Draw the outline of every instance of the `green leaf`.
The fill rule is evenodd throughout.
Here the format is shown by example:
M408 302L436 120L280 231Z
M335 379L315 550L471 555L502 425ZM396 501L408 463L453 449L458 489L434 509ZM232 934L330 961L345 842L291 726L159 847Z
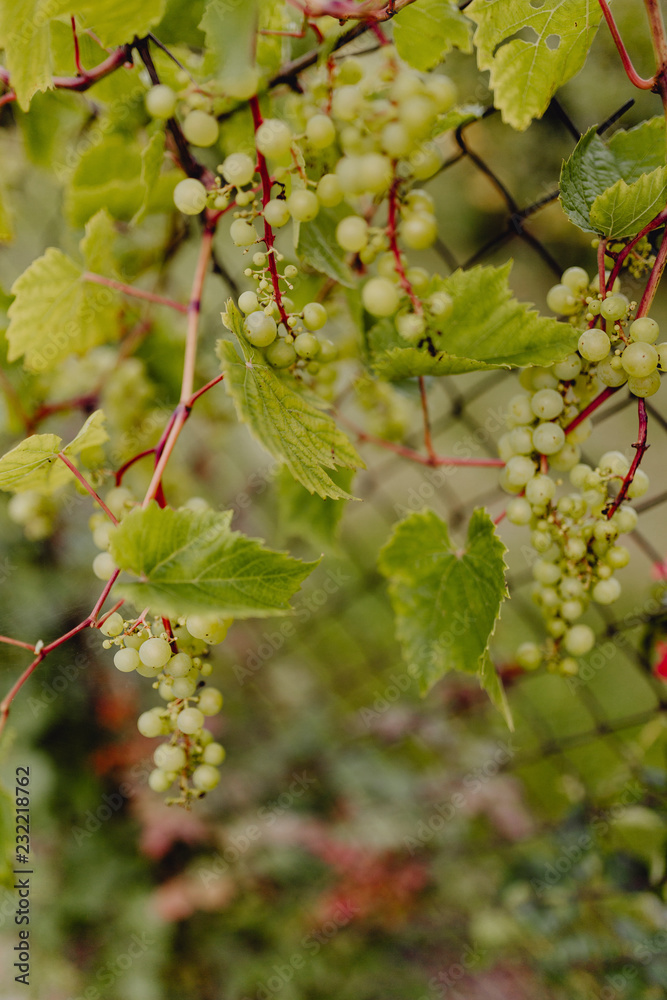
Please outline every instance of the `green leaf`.
M7 204L7 199L4 185L0 185L0 242L8 242L12 240L14 235L14 230L10 213Z
M57 460L57 456L62 446L62 438L53 434L40 434L31 436L0 458L0 490L15 492L32 489L45 493L51 493L72 478L72 474L62 461Z
M540 3L530 3L525 0L473 0L464 13L478 25L474 37L479 69L490 70L490 84L494 92L494 105L501 110L504 121L519 130L526 130L532 119L541 117L557 89L581 69L601 18L601 11L598 0L544 0ZM530 37L516 37L519 32Z
M590 212L591 222L596 231L608 237L619 238L634 236L664 208L667 200L667 166L662 166L648 174L644 174L632 184L628 184L622 177L612 187L596 198Z
M0 47L5 49L4 62L10 74L12 85L16 93L19 107L24 111L28 109L32 96L39 91L45 91L53 87L49 21L50 14L45 17L41 15L42 0L0 0Z
M10 322L7 332L9 362L24 357L24 367L32 371L41 372L51 369L71 353L83 354L92 347L111 339L116 335L115 321L118 299L117 293L82 280L83 267L57 249L49 248L43 256L36 259L14 283L11 290L16 297L8 311ZM103 212L89 222L81 246L89 265L99 265L109 261L108 223Z
M446 54L454 47L466 52L471 52L471 26L468 20L459 10L455 0L419 0L419 2L406 7L395 17L393 37L399 56L416 69L423 71L431 70L440 63Z
M78 454L85 449L99 446L109 440L109 435L104 427L105 417L103 410L97 410L88 417L81 429L72 441L61 450L69 457Z
M164 13L166 0L87 0L42 0L43 5L53 17L63 14L76 14L79 24L94 31L104 47L115 47L131 42L135 36L144 36L160 21Z
M231 512L161 509L154 500L147 508L134 508L112 534L111 553L118 567L142 579L136 582L119 585L116 590L119 595L128 599L138 608L149 606L152 613L168 616L213 612L226 617L242 618L275 616L290 611L289 600L318 563L305 563L284 553L265 549L260 541L230 530Z
M319 410L293 388L295 384L292 376L278 376L266 362L260 351L252 347L244 336L242 318L231 299L227 304L227 313L231 327L239 342L242 353L242 358L230 341L219 341L218 350L225 376L225 384L234 401L239 419L246 423L254 437L277 459L286 465L294 477L310 492L334 499L352 499L349 493L335 484L325 469L365 467L348 439L329 416Z
M629 185L639 182L644 175L664 166L666 153L664 120L655 118L627 131L619 130L607 144L599 137L595 125L581 138L568 160L563 163L560 180L560 196L562 207L572 222L586 232L604 232L591 217L592 208L597 199L623 180ZM661 206L658 206L646 222L655 215ZM619 193L627 193L627 189L619 188ZM642 228L643 222L630 235ZM600 222L605 220L604 212ZM611 196L612 204L616 196Z
M317 548L321 546L331 549L336 545L338 529L344 512L344 504L310 493L295 479L284 465L277 476L278 513L279 521L285 537L298 537L306 540ZM350 469L332 470L331 477L335 484L345 490L349 490L354 474Z
M149 205L153 191L158 181L164 157L165 145L165 131L160 128L150 136L148 142L141 152L141 173L140 177L143 188L143 195L141 204L132 219L133 224L139 224L148 212Z
M118 134L108 135L103 141L90 146L81 156L68 186L65 201L65 211L72 226L83 226L91 216L104 208L115 218L124 221L130 221L143 204L145 187L142 178L142 157L138 144Z
M212 60L212 71L224 87L225 81L232 82L239 78L245 77L255 64L255 50L258 14L258 0L247 0L243 3L230 3L225 0L210 0L199 26L206 36L206 45Z
M483 658L479 672L479 679L480 685L486 692L491 702L503 717L509 729L514 732L514 724L512 714L501 679L496 670L488 652Z
M314 221L300 224L297 250L299 257L316 270L326 275L346 287L354 287L355 283L353 272L345 261L345 255L334 238L338 220L325 211L320 211Z
M458 270L447 278L435 278L430 291L445 290L453 299L453 312L440 328L432 323L427 331L429 340L417 347L408 346L396 331L393 321L385 320L373 327L369 334L374 368L384 378L395 380L421 375L442 375L503 367L546 365L565 357L575 349L578 334L570 325L540 316L525 303L520 303L513 297L508 281L512 265L511 261L501 267L478 266L466 271Z
M496 698L497 688L491 683L488 647L500 614L501 603L507 594L504 559L505 547L496 534L493 522L484 509L478 508L472 513L465 549L458 550L452 545L446 524L430 509L412 513L396 526L389 540L380 552L378 564L381 572L389 579L389 591L397 622L397 634L411 675L418 679L421 691L425 693L446 673L453 670L479 675L482 683Z
M439 116L431 134L432 139L448 131L459 128L462 125L478 120L483 117L486 109L483 105L477 104L467 104L451 110L443 115Z

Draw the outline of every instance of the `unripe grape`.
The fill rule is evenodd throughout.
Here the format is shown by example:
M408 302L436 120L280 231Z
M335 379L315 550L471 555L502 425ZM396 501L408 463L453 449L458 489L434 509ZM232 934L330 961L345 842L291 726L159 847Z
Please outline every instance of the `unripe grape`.
M401 223L400 234L403 241L410 249L423 250L431 246L437 237L437 224L433 217L420 212L409 216Z
M454 305L453 300L449 294L443 291L432 293L428 300L428 305L432 314L442 321L447 320L453 311Z
M117 567L110 553L106 552L101 552L93 559L92 567L94 575L99 579L106 582L111 579L117 569Z
M309 190L304 189L300 189L292 192L287 201L287 207L291 215L296 221L305 222L313 220L318 214L320 205L317 197L315 193Z
M425 180L431 177L439 170L443 163L443 157L438 147L434 143L430 142L424 144L410 155L409 160L410 169L414 177L419 180Z
M630 463L623 453L619 451L609 451L602 455L597 467L601 474L622 477L626 475L630 467Z
M215 766L219 766L224 760L226 755L224 747L220 743L214 742L210 742L204 749L202 755L202 761L207 764Z
M153 738L162 734L163 730L163 722L158 710L152 709L141 714L137 721L137 727L142 736L149 738Z
M519 666L526 670L532 670L536 669L541 665L543 657L541 649L536 643L531 642L527 642L520 645L516 654L516 659Z
M629 330L630 336L632 340L651 344L655 344L658 338L660 332L658 323L650 317L640 317L630 325Z
M196 678L188 676L175 678L171 684L174 697L181 699L185 699L191 697L196 691L198 683L198 674Z
M636 397L644 398L653 395L659 390L661 382L659 372L655 371L649 375L637 378L633 377L628 377L628 388Z
M517 497L509 502L506 509L506 514L508 521L513 524L518 525L525 525L529 524L532 518L532 508L530 503L525 499L521 497Z
M124 621L121 615L116 612L109 615L99 629L100 632L105 635L111 637L115 637L121 634L124 629Z
M588 476L593 471L590 466L584 463L578 463L570 472L570 480L573 486L578 489L583 489Z
M148 638L148 634L144 631L139 632L123 636L123 640L125 647L138 650L143 643Z
M254 226L243 219L236 219L231 223L230 230L230 237L233 243L238 246L250 246L258 240L258 235Z
M170 776L164 771L158 768L156 768L149 773L148 780L148 785L155 793L162 793L166 791L172 783Z
M542 389L535 393L531 401L531 408L534 414L542 420L551 421L562 413L564 406L563 398L556 390L548 388Z
M618 387L624 384L628 379L627 374L621 363L619 367L613 363L621 360L615 355L611 355L599 362L596 367L596 375L603 384L610 387Z
M531 534L531 544L535 550L541 554L546 554L551 547L552 541L550 534L544 531L533 531Z
M180 652L170 658L165 668L165 672L174 678L184 677L189 673L192 668L192 660L190 656L184 653Z
M606 580L601 580L596 583L592 590L592 597L598 604L607 605L612 603L620 597L621 591L621 584L613 577Z
M223 705L223 695L218 689L211 687L205 687L200 691L198 705L201 712L207 716L212 716L219 713Z
M533 564L532 573L534 578L540 583L544 585L551 585L557 582L561 575L561 571L557 564L543 560L538 560Z
M364 94L358 86L352 84L340 87L335 89L332 98L332 111L334 116L344 121L353 121L359 117L363 108L364 100Z
M564 676L576 676L579 672L579 665L577 660L572 657L566 657L561 660L559 666L560 673Z
M600 307L600 312L603 318L610 321L615 322L625 317L629 306L628 298L621 294L616 294L608 297L603 300Z
M538 593L538 600L539 602L545 610L555 611L561 606L560 597L557 591L552 587L546 587L542 586Z
M549 460L551 468L557 471L567 472L577 465L581 456L581 450L578 445L570 443L566 440L565 444L556 452L551 455Z
M348 56L342 62L338 64L337 71L336 82L338 86L357 83L364 77L365 70L364 65L360 59L354 56Z
M622 366L631 378L643 378L655 372L658 364L659 356L656 349L653 345L643 342L638 341L630 343L626 346L621 357Z
M555 363L551 369L554 375L560 380L567 381L575 379L581 371L582 366L581 357L575 353L567 356L563 361Z
M186 620L186 630L195 638L200 639L211 645L216 645L222 642L226 636L233 619L221 619L217 616L201 615L189 615Z
M193 178L186 178L178 183L175 187L173 193L173 200L176 208L184 214L191 215L199 214L206 207L207 199L207 194L206 189L200 181Z
M547 294L546 300L548 308L557 315L572 315L577 312L579 306L579 302L570 289L564 284L557 284L551 288Z
M187 735L192 735L202 728L204 723L204 715L199 709L190 707L181 710L176 719L176 725L179 730Z
M319 342L311 333L302 333L297 336L294 342L294 350L299 357L308 360L310 360L318 355L319 351Z
M401 122L391 122L385 125L381 133L380 141L381 147L392 159L406 158L413 149L414 141L407 128Z
M415 313L402 313L396 317L396 327L399 334L402 338L411 343L416 343L424 334L426 324L423 316Z
M309 143L316 149L322 149L326 148L334 143L336 136L336 130L331 118L323 114L316 114L310 118L306 126L306 136Z
M580 598L584 595L584 587L581 581L575 577L568 576L562 579L559 587L559 591L562 597L566 600L572 600Z
M630 562L630 552L625 546L615 545L608 549L604 557L606 563L614 570L624 568Z
M286 368L292 365L296 360L297 356L293 346L281 339L277 339L266 349L266 359L272 367L279 368Z
M259 81L259 72L255 67L249 65L236 71L228 76L223 73L220 83L223 91L226 95L240 101L245 101L254 96L257 92Z
M277 333L277 325L275 319L267 315L262 309L249 314L245 320L245 330L247 338L252 345L259 348L266 347L275 340Z
M635 509L626 504L622 504L616 511L612 518L618 528L620 534L625 534L630 533L636 529L638 522L638 515Z
M328 339L324 339L320 341L320 351L317 359L322 363L327 364L335 360L338 356L338 349L332 341Z
M411 135L417 138L425 137L431 130L437 117L437 109L434 101L427 94L419 94L409 97L400 103L398 111L399 120Z
M458 92L455 84L448 76L437 74L431 74L425 84L427 92L434 102L438 113L443 114L450 110L456 104L458 97Z
M565 442L565 435L563 430L558 424L551 422L546 422L538 425L533 431L533 441L535 448L540 454L549 455L559 451L563 446Z
M514 456L507 461L506 470L507 482L512 486L524 487L535 475L536 467L535 463L527 457L523 456Z
M183 133L188 142L199 147L210 147L218 140L219 126L216 118L200 110L192 110L187 115L182 126Z
M396 260L393 254L388 252L379 257L377 263L377 270L379 275L388 279L395 283L398 283L398 276L396 272ZM403 254L400 255L402 265L405 265L405 258Z
M556 617L557 618L552 618L546 622L546 627L548 634L554 638L561 638L567 630L567 624L563 619Z
M537 475L528 482L526 486L526 499L532 504L541 506L549 502L554 497L556 486L553 480L548 475Z
M316 191L318 200L323 207L335 207L343 200L343 191L338 177L335 174L329 173L322 176L318 183Z
M251 182L255 172L255 164L252 158L246 154L242 153L232 153L225 158L223 163L217 168L227 182L237 187L241 187Z
M290 219L290 211L286 202L281 199L270 199L264 207L263 212L264 218L268 225L274 228L279 228L285 225Z
M183 769L187 762L186 754L183 748L179 746L164 743L156 748L153 755L153 759L157 767L167 772L177 772Z
M595 635L592 629L586 625L581 624L574 626L567 631L565 635L563 644L566 650L573 656L582 656L589 652L593 647L595 643Z
M424 268L418 266L414 266L407 269L406 276L414 291L418 295L424 293L427 289L430 283L431 278L429 272ZM448 300L451 297L447 296Z
M220 775L217 769L211 765L207 764L200 764L194 771L192 775L192 781L194 786L201 791L207 792L213 790L218 784L220 780Z
M339 222L336 229L336 241L342 249L351 252L357 252L364 248L368 242L368 226L365 219L357 215L352 215L346 217Z
M587 290L589 283L589 277L586 271L582 267L574 266L566 269L563 273L561 279L563 285L565 286L575 295L581 296Z
M390 188L393 177L391 161L387 157L377 153L368 153L361 157L361 181L364 191L374 194L383 194Z
M246 314L257 311L260 308L257 296L254 291L245 291L239 296L238 305L242 312Z
M177 99L175 93L169 86L162 84L158 84L150 89L145 96L145 103L148 113L155 118L165 120L171 118L174 113Z
M602 361L609 353L611 346L610 339L604 331L597 329L591 329L585 331L580 335L578 343L578 349L583 358L589 361L594 362Z
M137 669L141 661L138 653L135 649L129 648L122 648L117 651L114 656L114 664L119 671L124 672L131 672Z
M596 272L589 285L590 289L595 292L598 293L600 289L600 277L598 272ZM613 294L619 292L621 286L620 279L617 277L614 282L612 289ZM611 273L609 270L605 270L605 282L607 283Z
M585 557L587 550L587 546L583 539L576 537L571 537L566 542L564 546L564 554L570 559L577 562Z
M639 498L646 494L650 485L649 476L641 469L637 469L634 474L633 480L630 484L627 494L631 498Z
M365 309L374 316L385 317L393 315L398 309L400 302L399 293L395 286L389 279L382 277L375 277L366 282L362 290L362 299Z
M534 416L531 403L531 397L526 394L519 394L510 399L508 405L508 415L515 424L525 424L532 423Z
M591 435L593 427L592 422L590 418L587 418L582 421L573 429L568 431L567 438L570 443L579 444L584 443Z
M328 318L326 308L318 302L311 302L306 304L303 310L303 318L304 324L308 330L316 331L322 328L326 323Z
M531 429L525 426L521 426L512 430L509 434L509 444L514 454L522 454L529 455L534 449Z
M146 640L139 649L139 657L144 666L154 669L163 667L167 664L171 657L171 651L170 644L164 639L154 637Z
M584 607L581 601L574 599L576 600L567 600L562 603L560 610L561 617L566 621L574 621L580 617L581 617L584 612Z
M278 159L288 156L291 150L292 138L291 130L287 124L278 119L266 119L256 131L256 147L263 155L274 159Z

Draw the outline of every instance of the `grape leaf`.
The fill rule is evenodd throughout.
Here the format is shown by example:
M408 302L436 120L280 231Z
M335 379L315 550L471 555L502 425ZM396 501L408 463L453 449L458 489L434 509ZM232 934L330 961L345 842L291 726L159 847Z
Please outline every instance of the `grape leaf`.
M405 8L395 17L393 37L399 56L416 69L423 71L432 69L439 64L447 53L454 47L466 52L471 52L471 26L468 20L459 10L455 0L419 0L419 3L413 4Z
M640 232L665 206L667 199L667 166L662 166L648 174L643 175L631 185L622 178L606 191L595 199L590 211L590 218L594 229L607 237L620 238L633 236Z
M285 464L293 476L310 492L334 499L352 499L349 493L335 484L325 469L365 467L352 445L330 416L322 412L293 388L294 382L291 376L279 376L268 365L260 351L251 346L244 336L242 317L230 299L226 308L230 325L239 342L242 353L242 358L230 341L218 341L218 351L225 374L225 384L234 401L239 419L247 424L251 433L276 459Z
M136 225L142 221L148 211L151 195L158 181L164 157L165 145L165 132L161 127L151 135L147 144L141 151L141 173L140 178L143 189L142 202L132 218L132 223Z
M210 0L198 28L205 32L206 44L212 64L212 70L224 86L227 79L231 82L239 78L243 78L254 68L256 36L258 13L258 0L246 0L241 4L225 2L227 0Z
M446 524L430 509L412 513L398 524L380 553L378 563L380 570L389 580L389 591L397 622L397 634L411 675L417 679L423 694L451 669L478 675L483 686L491 691L495 701L500 684L491 683L488 647L499 617L502 602L507 594L504 557L505 547L496 534L494 524L484 509L476 508L469 523L466 547L458 551L452 544Z
M72 460L84 449L102 444L109 439L103 425L105 418L102 410L92 413L73 440L63 448L61 437L53 434L39 434L30 436L0 458L0 489L15 492L32 489L46 493L50 493L73 478L73 474L62 461L57 460L58 453L62 451Z
M96 410L87 419L80 430L72 441L61 450L69 457L78 454L85 449L96 447L104 443L109 440L109 435L104 427L105 417L103 410Z
M7 359L11 362L23 356L25 367L31 371L42 372L53 368L64 358L73 353L83 354L89 349L114 337L118 294L108 289L82 280L83 267L56 248L48 248L44 255L34 260L15 282L11 290L16 297L8 311L10 322L6 335L9 347ZM102 213L89 221L81 247L87 262L93 265L108 261L109 245L105 240L109 230Z
M629 130L620 130L606 143L599 137L595 125L580 139L572 154L562 167L560 181L560 198L563 209L573 223L586 232L602 232L591 218L591 211L596 200L623 179L629 185L639 181L646 173L652 173L665 164L665 120L655 118ZM657 214L659 205L653 214ZM634 232L642 228L643 223Z
M144 36L160 21L164 13L166 0L87 0L42 0L41 6L48 10L50 17L54 17L64 14L75 14L80 25L94 31L104 47L119 46L132 41L135 36Z
M124 583L115 588L119 595L130 600L138 608L149 606L152 613L168 616L213 612L228 617L243 618L272 616L289 612L289 599L318 564L295 559L285 553L265 549L260 541L230 530L231 512L162 509L153 501L145 508L134 508L113 533L110 551L118 567L140 578L138 582Z
M369 333L373 364L379 375L392 381L422 375L444 375L503 367L545 365L564 358L575 349L578 334L570 325L542 316L514 298L508 284L512 261L501 267L478 266L466 271L458 270L447 278L435 278L429 291L443 290L453 299L453 311L447 320L439 324L431 321L427 330L428 339L420 346L409 346L398 334L392 320L385 320L375 325Z
M337 221L328 213L321 210L315 220L300 224L297 249L300 258L316 270L328 276L346 287L354 287L355 283L353 272L345 260L345 255L335 239Z
M24 111L28 109L32 96L39 91L45 91L53 86L49 27L48 22L50 15L43 17L40 12L43 0L0 0L0 46L5 50L4 61L11 78L11 84L16 93L18 106Z
M490 85L494 92L494 105L501 110L503 120L518 130L526 130L532 119L541 117L556 90L579 71L583 65L601 18L601 11L597 0L544 0L540 3L529 3L524 0L473 0L464 13L477 24L474 39L479 69L490 70ZM524 37L516 37L519 32L530 35L529 40Z
M339 525L344 512L344 505L308 492L291 474L284 465L277 476L278 518L285 537L296 537L305 539L316 547L323 546L330 549L335 547ZM348 469L332 470L331 477L335 484L345 490L349 490L354 473Z
M127 137L114 134L87 148L81 156L70 180L65 199L65 211L72 226L82 226L93 215L104 207L114 218L124 221L130 221L144 203L144 192L142 155L137 143L128 141Z
M439 116L431 133L432 139L448 131L470 123L481 118L486 110L484 106L479 104L466 104L453 109L444 114Z

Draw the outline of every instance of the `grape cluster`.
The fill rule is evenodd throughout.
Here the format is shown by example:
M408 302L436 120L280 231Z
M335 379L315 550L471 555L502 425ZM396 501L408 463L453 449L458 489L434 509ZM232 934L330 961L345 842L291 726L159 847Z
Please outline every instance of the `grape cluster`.
M223 695L217 688L207 685L205 679L212 674L212 665L205 659L209 646L222 642L232 621L215 616L192 615L182 620L170 622L167 630L163 619L156 619L150 626L144 619L126 620L116 611L104 620L99 630L106 636L104 648L116 647L113 664L123 673L135 672L153 680L153 686L166 704L143 712L138 718L137 727L142 735L149 738L168 736L168 740L159 745L153 755L155 766L147 780L152 790L165 793L178 781L179 795L168 799L169 803L186 804L216 787L220 778L218 767L225 759L225 750L204 727L206 717L218 715L223 705Z

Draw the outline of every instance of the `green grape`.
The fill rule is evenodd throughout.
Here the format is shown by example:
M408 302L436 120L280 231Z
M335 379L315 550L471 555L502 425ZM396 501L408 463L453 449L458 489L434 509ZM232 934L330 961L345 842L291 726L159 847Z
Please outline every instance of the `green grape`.
M630 467L630 463L623 453L618 451L610 451L603 454L599 460L597 468L602 475L616 476L621 478L626 475Z
M271 199L265 205L263 211L264 218L268 225L274 228L279 228L285 225L290 219L290 211L285 201L281 199Z
M454 303L451 297L444 291L432 293L428 300L428 305L431 313L439 319L444 320L448 319L452 312L454 307Z
M423 267L415 266L407 269L406 274L407 279L416 294L423 294L427 289L430 283L430 276L428 271ZM447 295L447 299L451 302L451 298Z
M549 388L538 390L531 399L531 408L534 414L542 420L551 421L563 412L564 402L562 396L556 390Z
M581 357L575 353L567 356L563 361L555 363L552 367L552 372L559 380L566 381L570 381L575 379L580 374L582 366Z
M217 168L227 182L237 187L241 187L251 182L255 173L255 164L253 159L245 153L232 153L225 158L223 163Z
M382 131L380 141L381 147L388 155L394 159L399 159L407 157L414 148L414 141L408 129L401 122L390 122L385 125Z
M188 142L199 147L210 147L218 140L219 126L216 118L200 110L192 110L187 115L182 126L183 133Z
M340 158L336 164L335 171L335 175L338 180L342 190L347 196L360 194L363 190L361 171L361 157L347 155Z
M578 445L570 443L566 440L565 444L556 452L550 456L549 462L552 469L565 472L569 471L578 464L581 456L581 450Z
M256 147L263 155L273 159L280 159L289 155L291 151L292 139L292 132L287 124L278 119L266 119L256 131Z
M243 219L236 219L231 223L230 230L230 237L233 243L238 246L249 246L258 241L258 235L254 226Z
M515 424L525 424L532 423L535 415L532 410L531 397L525 394L520 394L511 398L508 403L508 415Z
M257 311L260 308L258 298L254 291L245 291L239 296L238 303L239 307L244 314L246 314Z
M184 214L191 215L195 215L201 213L206 206L207 200L207 194L206 189L200 181L193 178L186 178L178 183L175 187L173 193L173 200L176 208Z
M531 544L539 554L545 555L551 547L552 542L551 535L545 531L536 530L531 533Z
M551 585L557 582L561 575L560 567L556 564L542 559L535 562L532 569L532 573L536 581L544 585Z
M163 84L158 84L150 89L145 96L145 103L148 113L155 118L165 120L173 117L177 100L176 95L170 87Z
M202 712L196 708L189 707L181 710L176 719L176 725L179 730L187 735L193 735L203 728L204 716Z
M162 793L168 790L168 789L172 783L170 776L164 771L158 768L156 768L149 773L148 780L148 785L155 793Z
M638 378L632 377L628 377L628 388L635 396L643 398L653 395L659 390L661 382L659 373L656 371L647 376Z
M165 672L169 674L172 678L177 678L186 676L192 668L192 660L190 656L181 651L170 658L165 667Z
M392 183L393 175L391 162L387 157L377 153L367 153L361 159L361 181L364 191L379 195L388 191Z
M296 360L297 356L293 346L281 339L277 339L266 349L266 359L272 367L281 368L286 368L292 365Z
M563 636L567 630L567 624L561 617L554 617L546 621L546 627L548 634L554 638L559 638Z
M527 642L520 645L516 654L516 659L519 666L526 670L532 670L536 669L541 665L543 658L542 652L540 648L536 643L531 642Z
M329 116L322 114L316 114L310 118L306 126L306 137L311 146L316 149L323 149L328 147L335 142L336 132L334 124Z
M613 355L606 358L598 363L595 370L597 376L604 385L612 387L618 387L624 384L628 379L627 374L621 364L617 365L613 363L620 360L617 356Z
M527 501L533 505L542 506L549 502L555 494L556 484L548 475L536 475L527 483L525 494Z
M628 310L629 304L628 300L623 294L616 294L608 297L603 300L600 307L600 312L603 318L612 322L615 322L624 318Z
M543 586L538 590L538 600L544 609L554 611L560 607L560 597L558 593L553 587Z
M437 224L433 217L420 212L411 215L402 222L400 229L400 234L403 241L410 249L423 250L431 246L437 237Z
M632 340L651 344L655 344L658 338L660 332L658 323L654 320L648 317L640 317L633 322L628 329Z
M143 643L148 637L148 635L145 631L141 631L123 636L123 640L125 647L138 650Z
M585 442L591 435L593 427L592 422L590 418L587 418L582 421L572 430L568 431L567 437L569 442L575 444L580 444Z
M151 709L141 714L137 721L137 727L142 736L149 738L153 738L163 733L163 721L159 709Z
M630 552L625 546L615 545L607 550L604 557L605 562L614 570L621 569L628 565L630 558Z
M529 458L525 456L514 456L507 462L505 470L508 483L512 486L525 487L528 482L532 479L536 471L536 464Z
M607 605L613 603L620 597L621 591L621 585L614 577L606 580L599 580L592 589L592 597L595 602L602 605Z
M573 656L582 656L589 652L593 647L595 643L595 635L592 629L586 625L581 624L571 627L565 634L563 643L567 651Z
M574 600L583 597L585 592L583 584L577 577L567 576L562 579L559 586L559 593L564 600Z
M396 327L399 334L402 338L411 343L417 343L423 335L425 331L426 324L423 316L416 313L401 313L396 318Z
M667 370L667 342L662 342L664 343L656 344L655 346L659 356L659 368L663 371Z
M443 163L443 157L439 148L433 143L428 143L421 146L410 155L409 159L409 163L412 174L417 180L425 180L433 176L441 167Z
M531 504L525 498L517 497L509 502L506 509L506 515L510 523L517 525L525 525L529 524L533 516Z
M298 357L308 360L312 359L318 355L320 347L319 343L316 337L309 333L301 333L296 338L294 342L294 349Z
M218 689L210 687L204 687L199 694L198 708L205 716L212 716L219 713L223 705L223 695Z
M612 518L618 529L620 534L625 534L630 533L636 529L638 522L638 515L635 509L626 504L622 504L615 512Z
M318 214L320 205L317 196L314 192L304 189L300 189L292 192L287 201L287 207L291 215L296 221L303 222L307 222L313 220Z
M582 357L588 361L595 362L601 361L608 356L611 347L611 343L609 338L604 331L597 329L591 329L583 332L579 338L578 345L578 350Z
M325 364L327 364L335 360L338 356L338 350L333 342L327 339L320 340L320 351L318 357L319 361Z
M121 615L116 612L109 615L99 629L100 632L105 635L111 637L115 637L121 634L124 630L124 621Z
M348 84L334 90L332 101L332 110L334 117L351 122L359 118L363 108L364 102L364 96L362 90L357 86L353 84Z
M317 302L310 302L304 306L303 313L303 318L304 324L309 331L316 331L322 328L326 324L328 317L327 312L324 306Z
M362 299L365 309L374 316L385 317L393 315L398 309L400 302L399 293L395 286L389 279L382 277L375 277L367 281L362 290Z
M187 758L185 751L181 746L165 743L156 748L153 755L153 759L156 766L167 772L176 772L180 771L186 766Z
M226 756L224 747L219 743L215 742L211 742L203 749L202 758L203 763L215 766L222 764Z
M187 617L185 625L189 634L195 638L205 641L207 644L216 645L222 642L226 636L233 619L221 619L217 616L191 615Z
M431 74L425 82L427 92L434 102L438 113L443 114L450 110L456 104L458 97L458 92L455 84L448 76L437 74Z
M263 310L258 310L247 315L245 321L245 327L246 337L252 345L259 348L266 347L275 340L277 333L277 325L272 316L268 316Z
M421 138L426 136L431 132L437 116L437 109L434 101L427 95L423 93L408 97L400 103L398 111L399 120L405 127L410 134L416 138Z
M117 567L110 553L106 552L101 552L93 559L92 567L94 575L99 579L106 582L112 577L117 570Z
M547 294L546 302L549 309L557 315L573 315L579 308L579 302L572 292L570 288L563 284L557 284L551 288Z
M580 296L584 294L589 284L589 277L586 271L582 267L574 266L566 269L563 273L561 278L562 284L568 288L574 295Z
M119 671L124 672L131 672L137 669L141 661L138 653L135 649L129 648L122 648L117 651L114 656L114 664Z
M342 249L351 252L357 252L364 248L368 242L368 225L365 220L360 216L352 215L346 217L339 222L336 229L336 241Z
M558 424L551 422L545 422L538 425L533 431L533 441L535 448L540 454L549 455L558 452L563 446L565 442L565 435L563 430Z
M173 694L175 698L186 699L192 696L196 691L198 683L198 679L194 679L189 677L180 677L173 680L171 685Z
M571 537L565 542L564 549L565 556L576 562L580 561L586 554L587 550L587 546L583 539L576 537Z
M317 185L316 191L318 200L323 207L335 207L343 200L343 191L338 177L334 174L329 173L322 176Z
M254 96L257 92L259 84L259 73L255 67L249 66L234 70L233 74L228 76L223 72L220 82L223 91L227 96L240 101L245 101Z
M583 615L585 609L581 601L574 599L564 601L560 608L560 614L563 619L568 622L575 621Z
M650 484L648 475L641 469L636 469L633 479L629 486L627 495L631 498L639 498L645 495L649 488Z
M155 637L147 639L140 647L138 654L142 664L147 667L152 669L161 668L165 666L171 658L171 648L169 642L160 638Z
M657 368L659 357L657 350L650 344L643 342L637 341L628 344L621 356L621 360L623 367L629 376L633 378L643 378L652 374Z
M431 215L435 213L435 202L432 196L426 190L419 188L414 188L408 192L404 200L406 208L411 212L422 212Z
M218 784L220 780L220 775L216 768L208 764L200 764L194 771L192 775L192 781L194 786L198 789L204 792L212 791Z
M169 680L164 680L159 682L158 687L158 695L164 700L168 702L174 700L174 696L172 686L172 682Z

